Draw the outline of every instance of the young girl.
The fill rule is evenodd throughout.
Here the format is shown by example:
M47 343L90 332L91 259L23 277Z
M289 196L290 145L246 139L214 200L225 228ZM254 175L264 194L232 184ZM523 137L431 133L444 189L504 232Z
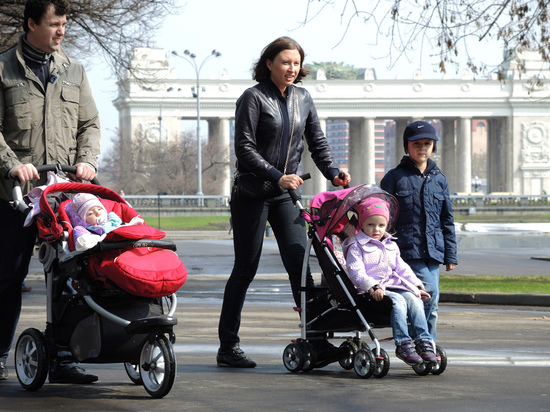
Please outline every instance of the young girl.
M457 263L457 247L451 202L446 178L433 160L430 159L431 154L436 152L436 144L438 140L434 127L429 123L417 120L406 127L403 137L405 155L398 166L387 173L381 181L381 188L398 199L400 212L395 226L397 242L403 259L408 263L419 279L423 282L432 298L425 304L425 311L431 337L436 341L436 330L439 294L439 264L445 264L447 271L453 270Z
M416 365L424 362L429 363L437 362L424 312L422 300L430 300L430 295L425 291L422 283L407 264L401 259L398 246L393 242L393 238L386 232L390 214L388 203L380 198L368 197L357 206L359 215L356 235L346 239L342 245L347 264L348 275L359 293L370 293L374 300L379 301L387 294L392 300L391 324L396 347L396 356L409 365ZM408 321L410 322L415 343L409 333Z

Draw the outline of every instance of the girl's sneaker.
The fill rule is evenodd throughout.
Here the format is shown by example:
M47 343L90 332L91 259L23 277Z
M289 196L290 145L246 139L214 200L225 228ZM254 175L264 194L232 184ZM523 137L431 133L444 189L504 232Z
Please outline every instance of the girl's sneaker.
M431 340L425 339L416 342L416 351L421 357L425 363L437 363L437 357L434 350Z
M396 356L407 364L412 366L424 363L423 362L423 358L419 356L414 347L411 341L405 341L396 347L396 351L395 352Z

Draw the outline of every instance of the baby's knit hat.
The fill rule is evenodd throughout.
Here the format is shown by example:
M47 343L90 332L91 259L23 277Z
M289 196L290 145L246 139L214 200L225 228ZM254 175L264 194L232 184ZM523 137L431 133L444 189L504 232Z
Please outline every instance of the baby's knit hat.
M87 193L79 193L74 196L73 201L73 209L76 213L82 220L84 222L86 222L86 214L89 209L94 206L98 206L105 209L99 199L95 196L91 194Z
M361 229L364 222L367 218L374 215L378 215L383 216L386 220L386 222L389 222L389 206L388 202L376 197L368 197L361 201L356 207L357 211L359 215L358 219L358 223L356 233L358 233Z

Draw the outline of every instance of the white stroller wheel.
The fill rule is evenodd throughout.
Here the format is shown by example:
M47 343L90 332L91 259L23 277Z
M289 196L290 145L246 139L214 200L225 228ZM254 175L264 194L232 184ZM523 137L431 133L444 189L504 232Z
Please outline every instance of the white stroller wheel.
M433 364L429 363L420 363L420 364L412 366L413 370L420 376L424 376L428 375L431 371L433 366Z
M299 371L303 368L305 361L305 357L301 348L299 344L295 343L291 343L284 349L283 356L283 361L284 365L289 372L295 373Z
M367 379L373 374L375 367L375 360L374 356L370 350L360 349L355 354L353 360L353 366L356 373L359 377Z
M166 395L170 391L175 379L176 367L176 360L171 342L163 335L157 335L147 341L143 346L140 357L139 369L145 390L154 398L160 398Z
M373 374L375 378L382 378L387 375L390 368L390 361L388 353L382 348L380 348L380 357L375 357L375 368Z
M315 348L312 344L308 342L303 348L304 352L304 364L302 368L302 372L309 372L314 369L317 362L317 353Z
M444 349L437 345L436 346L436 355L438 358L438 360L436 364L432 365L431 373L435 375L439 375L443 373L445 370L447 366L447 357L446 353Z
M34 328L28 328L20 335L15 348L15 368L18 379L23 388L29 391L36 391L42 387L47 377L49 367L47 347L44 335L38 330Z
M128 376L133 383L137 385L142 385L143 383L142 379L141 378L139 364L133 364L125 361L124 366L125 370Z
M349 350L349 353L347 357L343 359L339 360L339 363L342 368L346 370L350 370L354 368L353 359L358 350L358 346L353 342L349 340L345 340L340 346L340 347L344 347Z

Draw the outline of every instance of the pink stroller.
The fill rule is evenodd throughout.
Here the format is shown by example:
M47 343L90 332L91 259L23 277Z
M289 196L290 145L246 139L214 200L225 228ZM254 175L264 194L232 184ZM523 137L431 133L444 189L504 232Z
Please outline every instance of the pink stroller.
M34 217L39 229L38 259L43 264L46 277L47 305L47 325L44 333L34 328L27 329L20 335L15 348L16 373L22 386L29 391L40 390L48 374L50 360L61 350L70 352L81 363L123 363L130 379L137 384L142 384L150 395L157 398L165 396L170 390L175 380L176 362L173 346L176 338L172 328L178 323L174 315L177 306L176 291L184 284L187 275L184 265L174 252L176 248L172 242L161 240L166 234L146 225L123 226L108 233L104 239L88 250L76 251L72 240L73 230L65 208L76 193L90 193L97 196L108 212L113 211L125 222L138 215L117 193L95 184L70 182L53 184L46 187L39 199L39 213ZM28 214L31 209L23 199L20 188L16 183L14 187L14 207ZM54 171L75 172L75 168L67 166L44 166L37 168L39 172Z
M361 185L356 187L335 191L320 193L312 199L309 213L301 204L292 192L294 202L308 223L308 243L303 267L301 289L300 326L301 336L286 347L283 353L283 363L290 372L308 372L316 367L316 356L315 349L308 341L311 334L328 333L329 337L334 337L334 333L355 332L355 336L346 338L341 345L349 349L349 356L339 362L341 367L347 370L354 369L358 377L367 378L374 376L381 379L389 372L390 360L386 351L382 347L372 328L390 327L391 299L387 295L381 302L375 302L368 294L359 294L346 273L346 264L340 243L347 237L354 234L357 224L356 205L369 196L375 196L388 202L392 211L387 230L391 230L397 217L398 205L397 201L393 196L373 185ZM312 246L322 272L322 284L312 289L306 287L307 269ZM412 367L418 375L440 374L445 370L447 362L445 351L437 345L438 363L434 365L425 363ZM372 350L360 335L364 332L368 333L373 345Z

